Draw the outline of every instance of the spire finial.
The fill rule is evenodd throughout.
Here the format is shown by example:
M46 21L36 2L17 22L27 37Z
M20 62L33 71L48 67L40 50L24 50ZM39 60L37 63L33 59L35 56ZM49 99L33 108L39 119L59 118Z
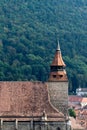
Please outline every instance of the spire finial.
M58 43L57 47L57 51L60 51L60 47L59 40L56 42Z

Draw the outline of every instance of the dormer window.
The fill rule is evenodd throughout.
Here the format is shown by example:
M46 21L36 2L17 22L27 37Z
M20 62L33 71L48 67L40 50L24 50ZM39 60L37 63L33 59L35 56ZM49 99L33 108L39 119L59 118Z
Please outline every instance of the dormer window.
M53 75L53 78L56 78L56 75Z
M64 75L60 75L60 78L64 77L62 76Z

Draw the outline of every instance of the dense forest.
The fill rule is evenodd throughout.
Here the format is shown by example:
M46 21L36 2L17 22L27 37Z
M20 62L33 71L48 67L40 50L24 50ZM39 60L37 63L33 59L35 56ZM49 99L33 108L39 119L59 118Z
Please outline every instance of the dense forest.
M14 81L25 80L23 81L29 80L33 81L34 80L46 81L49 75L50 69L50 65L54 56L57 44L57 39L59 39L63 58L67 66L66 70L67 70L69 81L69 91L71 92L75 92L75 89L80 86L81 87L87 87L87 1L85 0L0 0L0 81Z

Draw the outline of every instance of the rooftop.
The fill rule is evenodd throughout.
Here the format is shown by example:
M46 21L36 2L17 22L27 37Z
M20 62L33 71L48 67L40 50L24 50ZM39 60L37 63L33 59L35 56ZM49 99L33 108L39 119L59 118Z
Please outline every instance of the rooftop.
M56 50L55 56L51 65L52 66L66 66L62 58L62 56L59 44L58 42L58 46Z
M43 113L44 109L46 113L49 118L50 121L52 117L53 119L54 117L57 120L64 120L64 115L55 108L54 108L50 102L50 101L48 93L48 89L46 84L41 82L0 82L0 117L5 117L7 116L12 117L16 116L15 117L32 117L32 114L34 118L38 117L38 118L43 115ZM56 118L55 117L56 115Z

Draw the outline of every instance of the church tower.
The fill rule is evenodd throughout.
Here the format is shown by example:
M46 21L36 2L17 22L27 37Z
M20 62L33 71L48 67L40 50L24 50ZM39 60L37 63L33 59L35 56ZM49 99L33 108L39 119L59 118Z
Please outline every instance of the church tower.
M58 41L58 46L56 50L55 56L50 67L50 72L51 70L50 74L49 81L67 81L67 77L65 69L66 66L62 58L60 47L59 42Z
M68 104L68 80L65 68L66 66L62 58L62 56L60 48L59 41L58 44L55 54L54 58L50 67L50 73L49 78L47 84L48 84L48 88L49 92L50 100L53 106L60 111L65 115L67 114Z

